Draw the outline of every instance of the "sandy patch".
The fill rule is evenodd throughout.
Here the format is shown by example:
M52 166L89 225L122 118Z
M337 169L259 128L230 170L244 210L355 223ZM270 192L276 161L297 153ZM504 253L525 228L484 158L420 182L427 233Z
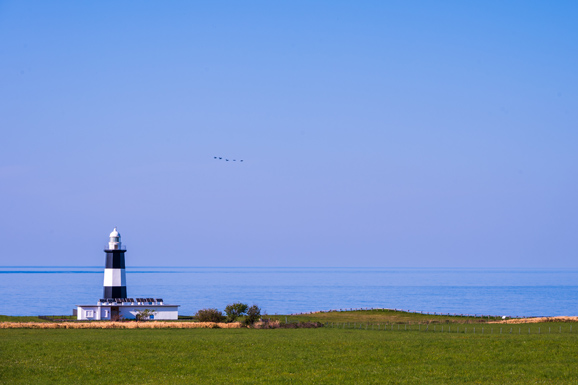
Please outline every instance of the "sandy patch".
M560 317L543 317L531 318L511 319L500 321L491 321L487 323L494 324L524 324L533 323L556 322L578 322L578 317L558 316Z

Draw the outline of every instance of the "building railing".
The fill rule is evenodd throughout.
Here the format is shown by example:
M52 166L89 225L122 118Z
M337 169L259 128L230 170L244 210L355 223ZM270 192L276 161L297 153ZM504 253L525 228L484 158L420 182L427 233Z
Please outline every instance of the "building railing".
M104 250L119 250L126 251L126 245L117 246L117 248L113 248L113 249L110 248L108 243L106 243L104 247Z
M102 299L98 301L98 305L103 305L126 306L144 306L151 305L153 306L164 305L163 299L157 298L135 298L137 299L131 298L109 298L107 299Z

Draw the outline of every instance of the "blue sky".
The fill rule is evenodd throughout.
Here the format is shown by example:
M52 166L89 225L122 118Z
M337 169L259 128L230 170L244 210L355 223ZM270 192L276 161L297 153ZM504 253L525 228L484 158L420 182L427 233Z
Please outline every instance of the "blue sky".
M102 265L107 234L117 225L128 247L128 265L191 266L578 267L578 131L576 127L578 94L578 4L574 2L500 1L469 2L347 1L272 2L264 1L163 2L151 1L44 1L0 1L0 242L0 265ZM245 162L213 160L214 155Z

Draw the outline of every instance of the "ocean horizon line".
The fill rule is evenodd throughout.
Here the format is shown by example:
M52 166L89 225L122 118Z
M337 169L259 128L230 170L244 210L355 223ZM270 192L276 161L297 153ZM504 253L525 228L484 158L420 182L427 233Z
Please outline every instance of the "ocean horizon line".
M134 265L126 268L128 269L139 268L156 268L160 269L181 268L216 269L390 269L394 270L399 269L404 269L445 270L543 270L557 270L564 269L567 271L578 270L578 267L521 267L517 266L507 267L460 267L444 266L438 267L396 266L392 267L384 266L173 266L166 265L162 266L150 265ZM102 265L94 266L96 265L0 265L0 269L5 268L93 268L104 269Z

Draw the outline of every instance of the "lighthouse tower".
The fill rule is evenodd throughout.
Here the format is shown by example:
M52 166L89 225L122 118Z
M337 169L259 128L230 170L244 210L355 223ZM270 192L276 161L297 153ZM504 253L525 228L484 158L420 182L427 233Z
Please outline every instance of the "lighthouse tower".
M104 250L106 254L106 261L104 275L104 296L94 305L77 305L76 312L77 320L110 320L115 321L121 319L127 320L142 319L144 313L148 313L148 319L163 320L178 320L178 305L166 304L162 298L127 298L125 267L125 257L126 247L122 246L117 228L110 233L110 239Z
M115 227L111 233L108 245L105 249L106 257L106 262L104 274L104 291L103 298L127 298L125 266L125 257L126 247L121 246L120 235Z

